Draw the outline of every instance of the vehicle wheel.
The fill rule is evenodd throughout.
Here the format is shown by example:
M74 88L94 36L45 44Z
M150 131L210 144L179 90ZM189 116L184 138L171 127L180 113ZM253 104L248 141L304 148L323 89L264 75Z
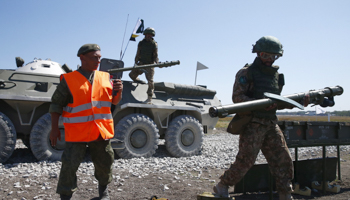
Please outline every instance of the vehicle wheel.
M119 139L124 141L125 147L124 149L114 149L117 155L122 158L145 157L151 157L155 152L158 147L159 132L153 120L146 116L142 114L130 114L119 121L115 128L115 138Z
M64 129L60 128L61 134L61 141L57 140L57 143L55 147L51 146L51 143L49 137L50 137L51 127L51 117L50 113L46 113L37 120L32 129L30 135L30 144L32 152L34 155L39 161L44 160L49 160L56 161L60 160L65 146Z
M0 112L0 163L3 163L7 161L12 154L15 148L17 136L17 134L14 126L10 119L4 114Z
M187 115L181 115L172 120L165 134L165 145L168 151L172 156L177 157L185 157L199 154L203 143L203 135L204 135L202 126L197 119L191 116Z

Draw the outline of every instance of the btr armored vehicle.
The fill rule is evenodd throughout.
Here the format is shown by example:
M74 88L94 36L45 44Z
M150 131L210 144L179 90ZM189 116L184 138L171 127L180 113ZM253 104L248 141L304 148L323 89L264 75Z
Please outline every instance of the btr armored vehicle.
M165 146L171 155L177 157L197 155L201 151L204 133L209 133L216 125L218 118L210 118L208 111L211 106L221 106L220 100L215 96L216 91L208 89L203 86L187 85L156 81L152 104L144 104L147 97L146 93L148 85L123 80L123 98L117 106L111 106L115 125L115 140L111 141L117 155L122 158L143 157L150 157L155 153L160 139L165 139ZM18 69L0 69L0 163L7 162L14 150L17 139L22 139L23 143L30 149L38 160L60 160L65 145L64 138L64 126L60 120L61 139L54 148L50 145L51 117L49 111L51 97L59 82L60 74L72 71L65 65L61 66L59 63L48 60L37 59L23 66L24 61L16 57ZM101 62L100 70L106 71L114 66ZM123 62L107 59L107 63L118 62L118 68L123 68ZM117 139L124 143L116 143Z

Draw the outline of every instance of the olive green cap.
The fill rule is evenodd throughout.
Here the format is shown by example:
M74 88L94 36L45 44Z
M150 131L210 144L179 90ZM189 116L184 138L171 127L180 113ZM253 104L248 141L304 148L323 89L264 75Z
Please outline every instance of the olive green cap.
M78 57L82 54L83 54L93 51L99 51L101 50L99 45L95 44L84 44L83 47L82 45L78 51L77 55Z

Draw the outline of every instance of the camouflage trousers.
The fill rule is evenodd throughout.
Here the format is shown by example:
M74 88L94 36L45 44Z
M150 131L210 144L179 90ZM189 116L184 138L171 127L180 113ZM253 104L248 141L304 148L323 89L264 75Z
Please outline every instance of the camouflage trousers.
M59 179L56 192L59 194L72 195L77 189L77 179L76 172L80 164L83 160L85 156L87 147L88 145L90 155L95 168L95 174L94 174L100 185L105 186L109 184L112 180L112 170L114 159L114 152L112 148L110 140L100 140L86 143L82 142L67 142L61 159L62 164L60 172Z
M135 69L130 72L129 75L132 80L135 80L137 77L145 72L145 76L148 82L148 88L147 92L148 96L153 96L154 88L154 83L153 79L155 71L154 72L154 68L147 68L149 69L138 70L140 69Z
M280 192L287 192L292 191L291 179L293 179L294 171L292 159L288 148L282 132L277 124L273 123L266 125L250 122L240 135L239 146L239 151L233 164L224 173L220 178L222 183L231 186L236 185L244 176L247 172L254 164L260 149L264 155L268 163L271 174L276 178L276 189Z

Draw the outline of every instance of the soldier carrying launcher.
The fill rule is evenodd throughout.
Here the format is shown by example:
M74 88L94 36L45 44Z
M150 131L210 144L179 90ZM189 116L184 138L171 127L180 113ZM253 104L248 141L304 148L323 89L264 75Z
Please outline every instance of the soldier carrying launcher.
M288 200L292 199L291 194L292 188L291 181L293 178L293 164L292 159L282 132L278 126L276 114L277 104L272 104L260 109L255 110L251 112L244 112L237 115L245 120L246 124L235 134L240 134L239 147L239 151L234 162L231 166L220 178L220 182L213 188L215 193L225 197L229 197L228 187L236 185L253 165L260 150L262 151L268 162L271 172L276 178L276 186L280 200ZM237 73L233 91L232 99L234 103L245 102L258 99L261 100L265 98L264 93L267 92L278 95L281 93L284 83L284 79L283 74L278 73L279 67L273 64L277 59L283 55L283 50L282 45L278 39L272 36L266 36L259 39L253 47L253 51L257 56L252 64L247 64ZM308 98L304 98L303 103L305 107L308 103Z

